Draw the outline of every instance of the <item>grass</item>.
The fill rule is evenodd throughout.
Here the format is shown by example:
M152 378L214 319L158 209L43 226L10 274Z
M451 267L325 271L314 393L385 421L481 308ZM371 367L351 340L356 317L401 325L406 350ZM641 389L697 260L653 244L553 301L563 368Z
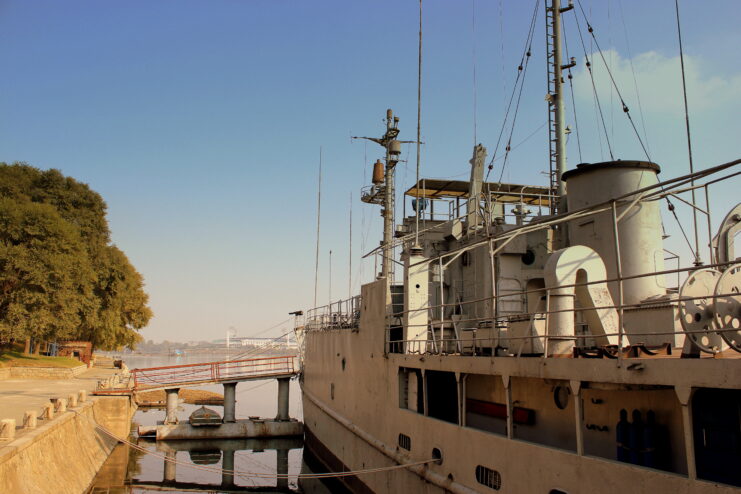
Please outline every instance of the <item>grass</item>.
M22 351L5 349L0 349L0 367L45 367L72 368L83 364L75 358L65 357L51 357L39 355L25 355Z

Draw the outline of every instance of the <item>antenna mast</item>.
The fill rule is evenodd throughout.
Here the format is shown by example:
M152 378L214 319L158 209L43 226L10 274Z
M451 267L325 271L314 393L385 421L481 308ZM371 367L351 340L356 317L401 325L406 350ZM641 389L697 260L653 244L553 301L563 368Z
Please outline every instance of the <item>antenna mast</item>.
M398 123L400 118L394 116L392 110L388 109L386 113L386 122L387 128L385 134L381 138L365 137L353 137L353 139L366 139L381 145L385 150L385 166L382 179L376 179L374 166L374 186L369 192L361 194L361 201L369 203L382 204L381 216L384 220L382 247L382 264L379 278L386 278L387 282L393 281L393 254L392 243L394 236L395 189L394 184L395 167L399 160L402 142L416 142L414 141L399 141L395 138L399 135ZM380 161L375 165L379 167L383 166Z
M561 179L562 174L566 171L566 152L564 100L562 90L562 70L576 65L573 57L567 65L562 65L561 20L561 14L574 8L573 4L570 0L568 7L561 8L561 0L550 0L550 6L546 5L546 40L548 51L548 93L547 100L549 104L550 175L551 189L556 193L557 197L551 199L550 204L551 214L566 212L566 185ZM561 243L566 240L562 238Z

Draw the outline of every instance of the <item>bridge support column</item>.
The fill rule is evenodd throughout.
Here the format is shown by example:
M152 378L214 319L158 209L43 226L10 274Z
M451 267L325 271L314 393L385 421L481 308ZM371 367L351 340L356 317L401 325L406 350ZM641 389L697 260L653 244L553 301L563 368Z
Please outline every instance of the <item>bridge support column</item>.
M167 424L178 424L177 409L179 402L178 398L179 388L171 388L169 389L165 389L166 395L166 415L164 423Z
M235 450L223 450L222 473L222 487L229 487L234 486L234 468Z
M276 471L279 476L277 478L277 482L276 486L280 489L284 489L288 488L288 477L281 477L280 475L288 475L288 456L289 450L285 449L277 449L277 460Z
M167 450L166 455L164 466L164 476L163 480L166 482L176 482L176 465L175 461L177 452L174 450Z
M278 414L275 420L286 421L290 420L289 413L289 388L290 378L278 378Z
M236 389L237 383L233 382L231 383L223 383L224 391L224 412L223 421L224 423L231 422L236 422L236 417L235 413L236 409Z

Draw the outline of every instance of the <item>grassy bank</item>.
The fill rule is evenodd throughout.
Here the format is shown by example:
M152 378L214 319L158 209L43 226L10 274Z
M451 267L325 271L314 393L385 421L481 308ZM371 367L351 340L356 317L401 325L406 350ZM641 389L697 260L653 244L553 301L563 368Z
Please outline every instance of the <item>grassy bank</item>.
M76 367L83 364L78 359L66 357L51 357L39 355L25 355L22 351L10 350L0 350L0 367L47 367L70 368Z

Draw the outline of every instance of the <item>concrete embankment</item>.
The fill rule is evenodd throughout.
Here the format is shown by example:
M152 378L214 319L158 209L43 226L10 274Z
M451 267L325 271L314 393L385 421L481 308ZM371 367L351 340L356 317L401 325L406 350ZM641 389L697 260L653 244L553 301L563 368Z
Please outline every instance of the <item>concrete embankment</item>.
M50 493L79 494L85 492L102 464L116 444L116 440L96 429L96 423L112 432L118 437L125 438L129 435L131 419L136 408L129 396L90 397L88 393L100 386L111 386L122 380L118 370L113 368L88 368L81 366L73 369L12 367L0 369L0 461L0 494Z
M129 397L94 397L49 419L39 421L36 428L25 430L14 440L0 444L0 492L11 494L33 493L38 494L80 494L86 491L98 471L116 444L116 440L96 429L96 423L112 432L119 438L128 437L131 418L135 409Z

